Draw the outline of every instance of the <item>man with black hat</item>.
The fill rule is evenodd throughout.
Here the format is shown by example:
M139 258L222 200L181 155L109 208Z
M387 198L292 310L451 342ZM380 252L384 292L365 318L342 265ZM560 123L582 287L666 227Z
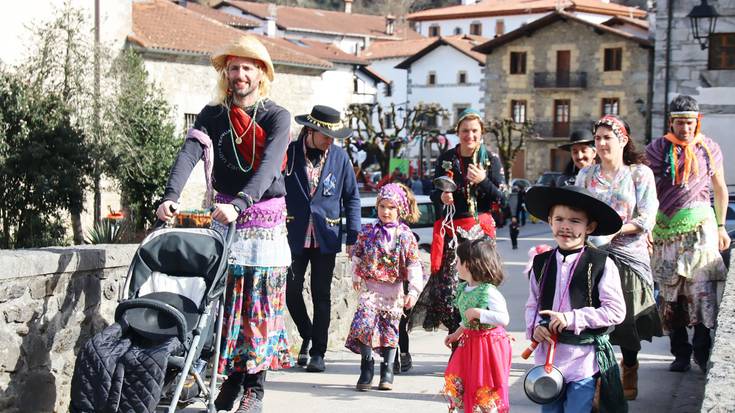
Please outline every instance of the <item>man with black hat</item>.
M592 132L588 129L579 129L572 132L569 142L561 145L558 148L571 153L571 160L565 169L563 175L559 178L557 186L570 185L574 185L578 172L583 168L595 163L597 154L595 146L595 141Z
M286 173L286 194L288 239L292 257L292 263L287 281L286 296L287 307L303 341L297 360L298 365L307 367L309 372L323 372L325 368L324 357L327 347L331 308L331 285L336 255L341 249L342 238L345 231L348 252L356 241L360 226L360 200L355 174L346 152L340 147L332 144L335 139L343 139L351 135L352 131L349 127L344 126L339 112L331 107L315 105L310 114L296 116L295 121L304 126L297 140L289 145ZM303 296L304 277L309 263L311 267L311 291L313 307L313 322L308 316ZM343 209L346 217L346 229L342 226L340 209Z

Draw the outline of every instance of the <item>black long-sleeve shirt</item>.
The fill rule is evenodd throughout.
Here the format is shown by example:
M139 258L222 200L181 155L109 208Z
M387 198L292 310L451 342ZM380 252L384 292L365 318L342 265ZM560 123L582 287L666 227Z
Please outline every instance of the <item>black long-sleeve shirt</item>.
M460 162L457 146L443 153L436 161L434 178L446 175L447 173L443 166L444 162L451 162L454 181L457 185L457 189L453 194L455 209L455 218L470 217L468 202L462 189L466 184L464 177L466 176L470 158L465 158L464 162ZM488 152L488 160L485 166L487 177L476 186L477 213L490 212L492 203L502 201L504 197L500 187L504 180L500 159L494 154ZM437 211L441 211L439 215L443 217L443 211L440 190L434 189L431 194L431 198L435 205Z
M235 196L241 192L250 196L253 202L285 195L285 185L281 167L290 139L291 114L286 110L268 99L262 106L258 107L255 119L257 123L265 132L266 138L264 150L259 168L244 173L241 168L247 170L250 163L244 160L235 148L228 118L227 109L223 105L205 106L198 116L193 127L205 133L211 138L213 147L213 163L212 180L213 187L217 192ZM197 140L186 139L173 165L163 199L177 201L192 170L202 156L204 148ZM247 205L243 199L237 198L231 202L244 210ZM253 109L247 111L249 116L253 116Z

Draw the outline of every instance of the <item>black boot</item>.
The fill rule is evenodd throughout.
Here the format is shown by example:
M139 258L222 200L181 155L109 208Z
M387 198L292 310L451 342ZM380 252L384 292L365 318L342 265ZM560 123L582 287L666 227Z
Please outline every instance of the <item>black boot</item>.
M392 363L385 362L381 362L380 367L380 378L378 390L392 390L393 379L394 377L392 369Z
M412 358L410 354L411 353L401 353L400 356L400 369L402 373L408 372L412 367Z
M307 366L309 355L308 357L308 353L310 346L310 340L308 339L303 339L301 347L298 356L297 361L297 365L303 367Z
M357 383L356 388L359 391L369 391L372 387L372 383L374 375L374 359L366 359L362 358L361 361L361 373Z
M398 355L397 354L393 363L393 374L396 375L401 373L401 360L400 360Z
M217 410L223 410L228 411L232 410L235 401L240 395L243 390L242 383L244 375L241 372L231 373L221 386L215 401L215 406Z

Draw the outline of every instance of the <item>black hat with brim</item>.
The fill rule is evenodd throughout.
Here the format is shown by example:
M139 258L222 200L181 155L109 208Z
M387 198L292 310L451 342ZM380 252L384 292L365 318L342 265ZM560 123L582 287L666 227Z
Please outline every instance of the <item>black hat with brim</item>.
M586 129L579 129L573 131L570 136L570 141L567 143L558 146L558 148L566 151L570 151L572 146L578 144L587 144L593 146L595 141L594 136L590 130Z
M526 206L529 213L542 220L548 222L549 213L555 205L564 205L576 209L584 210L591 221L597 222L597 228L590 235L610 235L618 232L622 225L622 220L614 209L594 196L591 192L583 187L569 185L560 187L532 186L526 193Z
M295 117L295 121L300 124L335 139L343 139L351 135L353 131L351 128L344 126L340 113L335 109L327 106L319 105L315 105L310 114L300 115Z

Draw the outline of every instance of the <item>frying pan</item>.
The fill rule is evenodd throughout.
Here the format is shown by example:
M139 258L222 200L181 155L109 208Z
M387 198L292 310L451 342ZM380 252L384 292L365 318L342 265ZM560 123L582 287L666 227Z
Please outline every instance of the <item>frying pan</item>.
M457 187L456 183L448 176L441 176L433 179L433 184L435 188L443 192L452 192L456 191Z
M564 378L560 370L553 365L556 346L556 336L552 336L552 342L548 347L548 351L545 364L534 367L527 372L524 379L524 389L527 396L530 400L538 404L548 404L557 400L563 394L565 387L565 383ZM531 346L523 352L522 356L525 360L538 344L533 340Z

